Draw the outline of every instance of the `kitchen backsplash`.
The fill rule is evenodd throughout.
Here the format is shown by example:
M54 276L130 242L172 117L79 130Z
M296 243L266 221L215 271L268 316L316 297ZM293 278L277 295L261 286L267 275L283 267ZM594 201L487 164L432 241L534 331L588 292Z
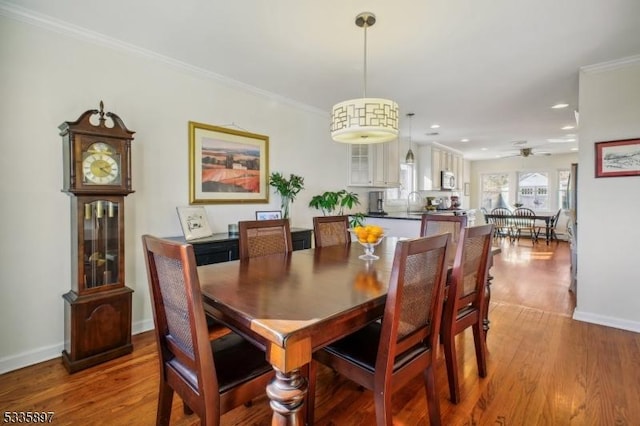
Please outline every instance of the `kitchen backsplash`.
M458 196L461 203L460 208L466 208L465 201L466 197L462 196L461 191L440 191L428 190L426 191L417 191L420 195L423 201L423 204L426 204L426 197L434 197L435 199L450 200L452 195L454 196ZM384 211L389 212L406 211L408 206L408 202L406 198L404 199L386 199L384 205Z

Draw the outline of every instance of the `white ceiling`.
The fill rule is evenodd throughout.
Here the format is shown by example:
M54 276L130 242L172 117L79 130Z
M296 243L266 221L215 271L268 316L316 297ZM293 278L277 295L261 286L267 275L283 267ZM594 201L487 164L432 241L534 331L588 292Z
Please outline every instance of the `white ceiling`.
M567 152L578 143L548 143L547 139L561 139L575 130L560 130L565 125L575 125L574 111L578 104L578 68L640 54L640 0L273 0L190 0L170 1L148 0L14 0L10 2L0 0L0 6L43 20L61 21L192 65L235 81L329 112L334 103L363 96L364 31L353 23L356 15L366 10L377 15L377 23L368 30L368 63L367 96L392 98L400 105L402 144L408 149L409 124L405 114L413 111L412 136L413 143L434 141L463 152L468 159L494 158L519 152L511 142L524 141L537 152ZM560 101L570 105L559 111L549 108ZM433 131L429 125L439 123L441 128Z

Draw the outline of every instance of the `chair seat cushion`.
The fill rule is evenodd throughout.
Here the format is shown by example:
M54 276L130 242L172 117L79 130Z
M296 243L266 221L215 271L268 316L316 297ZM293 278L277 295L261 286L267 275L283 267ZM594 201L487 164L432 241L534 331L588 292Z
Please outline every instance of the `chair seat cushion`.
M215 367L220 394L227 390L242 383L250 380L272 370L271 366L266 360L264 352L237 334L235 333L230 333L211 341L211 346L214 356ZM198 388L196 375L193 371L185 366L175 358L168 362L174 369L192 385L194 389Z
M356 365L373 373L374 372L380 337L382 327L380 322L374 322L342 339L337 341L323 349L327 354L342 358ZM396 356L394 364L394 370L400 368L429 349L427 344L419 344L401 354ZM322 356L320 355L320 360L322 363Z
M211 341L212 347L220 391L221 393L230 388L254 378L272 370L272 366L266 361L266 353L248 341L235 333L231 333Z

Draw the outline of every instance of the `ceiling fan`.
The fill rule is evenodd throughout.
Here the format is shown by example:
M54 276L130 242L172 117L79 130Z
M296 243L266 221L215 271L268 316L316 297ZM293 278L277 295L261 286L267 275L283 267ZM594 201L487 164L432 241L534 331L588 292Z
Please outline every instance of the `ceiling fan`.
M516 147L520 147L518 152L510 155L505 156L505 158L507 157L511 157L520 156L526 158L535 155L551 155L551 153L549 152L542 152L542 151L534 153L533 147L523 147L522 145L526 144L526 141L521 141L519 142L515 142L512 144Z

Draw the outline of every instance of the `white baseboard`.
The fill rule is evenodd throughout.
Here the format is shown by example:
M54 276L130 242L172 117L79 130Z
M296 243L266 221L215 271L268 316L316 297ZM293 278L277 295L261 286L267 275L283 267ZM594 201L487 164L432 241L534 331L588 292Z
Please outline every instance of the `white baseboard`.
M132 334L134 335L151 330L155 328L154 324L153 319L147 319L149 320L144 320L136 322L132 324Z
M62 350L64 349L64 341L57 344L37 348L0 359L0 375L15 370L42 362L61 357ZM134 335L151 330L155 327L152 319L139 321L132 324L132 334Z
M0 374L4 374L4 373L28 366L59 357L61 357L61 353L64 348L64 343L62 342L56 344L37 348L0 359Z
M623 319L580 311L576 309L573 315L573 319L580 321L601 325L624 330L640 333L640 322L627 320Z

